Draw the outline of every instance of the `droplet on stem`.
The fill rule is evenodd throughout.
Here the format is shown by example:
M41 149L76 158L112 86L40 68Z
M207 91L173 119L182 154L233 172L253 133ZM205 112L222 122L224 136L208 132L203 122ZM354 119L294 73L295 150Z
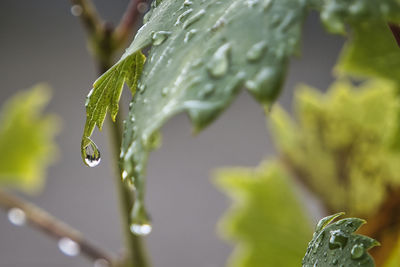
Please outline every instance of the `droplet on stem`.
M26 222L26 215L24 211L19 208L11 208L8 212L8 220L14 225L19 226L23 226Z
M148 215L142 203L136 200L134 206L132 209L131 216L131 221L130 230L133 234L141 236L145 236L151 233L152 229L151 223Z
M65 255L73 257L79 255L80 251L80 247L78 243L67 237L64 237L60 239L58 243L58 247L62 253L66 254Z

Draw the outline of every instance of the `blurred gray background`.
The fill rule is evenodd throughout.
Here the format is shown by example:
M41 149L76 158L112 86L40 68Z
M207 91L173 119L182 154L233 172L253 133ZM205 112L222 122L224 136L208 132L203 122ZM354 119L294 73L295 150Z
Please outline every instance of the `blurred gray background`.
M63 121L63 130L57 139L61 152L60 160L49 169L46 189L39 195L26 197L78 229L103 248L116 252L121 248L121 235L116 192L111 175L110 158L106 129L100 134L95 134L94 138L102 152L102 162L97 168L89 168L83 165L80 156L80 140L85 118L84 105L85 98L96 76L94 65L86 49L85 34L77 18L71 15L69 1L42 0L38 1L0 0L0 104L17 91L31 86L38 82L47 81L54 89L54 96L48 110L59 115ZM185 114L175 117L163 129L163 147L152 153L149 164L147 196L149 209L154 221L152 234L146 239L154 266L171 267L183 266L200 267L212 267L223 266L231 250L231 246L220 240L216 234L216 222L229 206L229 200L212 185L211 171L222 166L256 166L260 161L273 155L274 149L265 126L265 117L261 107L244 91L226 112L210 127L195 137L191 135L191 127ZM295 85L301 82L324 89L332 82L332 68L342 45L342 37L326 35L316 14L311 14L304 27L305 31L301 57L293 59L284 91L279 101L289 108ZM17 227L10 224L5 213L0 211L0 267L93 266L85 257L66 257L57 248L57 242L29 227ZM103 17L112 22L117 23L129 0L99 0L94 1ZM123 97L128 100L129 94L125 93Z

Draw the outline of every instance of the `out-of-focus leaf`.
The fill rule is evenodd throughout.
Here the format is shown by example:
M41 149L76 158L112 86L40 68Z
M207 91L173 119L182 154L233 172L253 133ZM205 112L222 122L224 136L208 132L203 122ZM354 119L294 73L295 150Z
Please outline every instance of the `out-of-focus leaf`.
M375 240L366 236L354 234L354 232L366 221L356 218L348 218L332 223L334 219L342 215L342 212L325 218L320 221L314 234L313 237L308 246L306 254L303 260L303 267L334 266L353 266L370 267L375 266L373 259L367 252L372 247L379 245L379 243Z
M308 242L312 234L312 227L287 174L278 163L274 163L260 165L259 169L235 168L220 170L217 174L217 185L225 192L232 197L234 203L231 209L221 222L219 228L226 238L236 242L235 250L229 262L228 266L245 267L253 267L276 266L294 267L299 266Z
M57 118L52 115L45 115L41 112L50 99L50 89L44 85L39 85L31 89L18 93L5 103L2 109L0 120L0 186L14 187L27 192L34 192L41 188L44 182L46 168L57 158L57 150L54 142L54 138L59 126Z
M357 217L367 217L376 211L384 199L385 195L390 189L400 185L399 153L390 149L397 132L399 103L394 85L388 82L378 81L365 83L358 87L354 87L349 82L341 81L334 84L326 94L304 86L298 90L295 99L295 108L298 121L293 121L287 113L277 106L271 114L270 127L282 158L292 170L324 203L329 210L338 211L343 210Z
M338 64L336 68L340 74L350 74L354 76L366 77L368 78L375 77L388 79L396 82L398 87L400 84L400 50L386 22L382 20L377 20L369 23L362 23L355 25L354 24L352 36L342 52Z

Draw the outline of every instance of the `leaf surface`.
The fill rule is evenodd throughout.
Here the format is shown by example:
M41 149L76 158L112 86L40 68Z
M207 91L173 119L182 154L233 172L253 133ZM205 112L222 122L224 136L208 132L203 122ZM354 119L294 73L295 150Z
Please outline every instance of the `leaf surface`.
M334 266L354 266L371 267L375 266L373 259L367 252L372 247L379 245L379 242L371 238L361 235L353 234L366 221L356 218L346 218L333 223L332 221L344 213L339 213L327 217L321 220L318 224L312 239L308 246L306 254L303 260L303 267Z

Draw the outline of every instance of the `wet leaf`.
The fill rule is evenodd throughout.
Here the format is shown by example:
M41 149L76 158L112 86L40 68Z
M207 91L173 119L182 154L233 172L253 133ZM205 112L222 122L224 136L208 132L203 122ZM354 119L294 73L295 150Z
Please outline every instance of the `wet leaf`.
M221 189L233 199L233 206L220 223L219 229L226 239L235 242L235 250L229 261L227 266L246 267L282 266L289 267L299 267L308 242L312 235L312 228L297 193L290 178L278 163L264 163L258 169L242 168L232 168L218 171L216 182Z
M133 95L135 94L138 78L140 77L145 59L144 55L140 51L135 53L123 56L119 62L118 62L111 68L94 82L93 88L88 95L85 106L86 106L86 122L82 139L81 150L82 158L86 164L90 166L90 161L87 160L87 149L90 145L94 151L94 158L100 157L99 151L98 151L96 146L90 138L96 125L101 129L105 119L107 111L109 111L113 120L116 118L119 107L119 102L124 84L125 82L131 90Z
M327 217L321 220L318 224L312 239L308 246L306 254L303 260L303 267L334 266L365 266L363 267L375 266L374 261L367 251L373 247L379 245L379 242L371 238L362 235L354 234L354 232L366 221L356 218L346 218L335 222L331 222L344 213L339 213Z
M46 168L57 158L57 152L54 137L58 129L58 119L52 115L42 114L43 109L50 99L50 91L48 87L44 85L39 85L31 89L18 93L5 103L2 109L0 120L0 186L14 187L27 192L34 192L41 188L44 182Z
M277 97L282 86L289 56L295 52L299 41L301 27L305 14L305 1L291 0L273 1L269 0L251 1L236 0L222 1L174 1L164 0L147 15L145 24L139 31L132 44L127 50L127 54L134 53L147 46L152 45L139 84L143 90L134 97L125 128L121 155L122 165L128 176L135 184L138 192L143 188L145 168L149 151L158 144L158 130L171 117L180 112L187 112L197 132L209 124L231 103L238 91L244 86L251 92L256 99L265 105L271 104Z

